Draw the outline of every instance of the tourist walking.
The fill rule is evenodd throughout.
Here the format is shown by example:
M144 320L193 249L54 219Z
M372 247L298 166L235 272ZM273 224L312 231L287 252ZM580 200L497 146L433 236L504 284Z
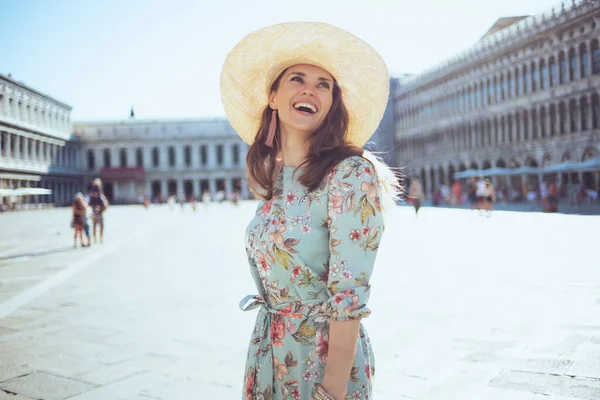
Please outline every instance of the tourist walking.
M77 193L72 204L72 226L74 230L74 248L78 247L76 246L78 237L82 248L86 246L83 241L83 234L85 227L86 203L85 205L84 197L82 193Z
M416 215L418 215L419 211L424 200L424 194L422 186L418 178L413 178L410 185L409 192L409 200L413 205Z
M102 186L102 181L99 179L94 179L92 183L90 190L88 201L89 206L92 208L92 215L93 221L92 230L94 241L94 243L97 243L97 232L99 229L100 243L103 243L105 223L105 217L104 215L109 206L109 203L106 197L103 193Z

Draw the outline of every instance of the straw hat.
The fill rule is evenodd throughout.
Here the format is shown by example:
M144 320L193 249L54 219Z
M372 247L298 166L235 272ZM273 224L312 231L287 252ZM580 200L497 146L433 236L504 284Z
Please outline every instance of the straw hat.
M278 24L264 28L250 34L234 47L225 60L220 80L221 96L226 114L232 126L246 143L252 144L260 126L262 113L268 104L269 91L273 82L285 69L298 64L309 64L317 66L329 72L336 80L342 91L342 98L350 116L348 136L349 141L358 146L363 146L376 130L380 122L386 107L389 93L389 74L383 59L371 46L351 33L325 23L317 22L293 22Z

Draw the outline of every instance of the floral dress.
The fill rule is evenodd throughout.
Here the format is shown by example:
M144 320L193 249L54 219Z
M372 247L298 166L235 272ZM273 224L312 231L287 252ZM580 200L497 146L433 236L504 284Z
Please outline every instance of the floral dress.
M315 383L322 382L328 352L329 320L348 320L366 318L371 312L366 306L370 292L369 281L384 228L379 195L380 189L373 165L363 157L355 156L341 161L326 176L319 189L309 193L297 180L301 172L285 166L277 179L273 199L260 202L255 216L247 228L245 240L250 267L259 295L244 297L239 307L245 311L260 307L250 342L244 377L244 399L255 400L311 399ZM374 357L367 333L361 323L355 357L348 385L347 399L372 399L374 368Z

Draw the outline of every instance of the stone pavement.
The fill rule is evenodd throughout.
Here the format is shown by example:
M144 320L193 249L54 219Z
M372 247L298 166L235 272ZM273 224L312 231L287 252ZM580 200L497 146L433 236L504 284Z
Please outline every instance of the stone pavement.
M243 364L256 312L238 312L237 303L245 294L256 293L247 266L243 243L244 228L254 211L255 203L244 203L237 207L228 204L201 206L197 212L156 206L147 211L135 206L110 208L107 218L107 236L104 245L73 249L67 209L0 214L0 400L47 399L93 400L158 399L241 399ZM424 208L417 219L409 207L400 207L389 224L372 281L371 317L363 321L371 335L376 356L376 399L457 400L600 400L600 262L597 238L600 217L553 214L498 212L488 219L466 210Z

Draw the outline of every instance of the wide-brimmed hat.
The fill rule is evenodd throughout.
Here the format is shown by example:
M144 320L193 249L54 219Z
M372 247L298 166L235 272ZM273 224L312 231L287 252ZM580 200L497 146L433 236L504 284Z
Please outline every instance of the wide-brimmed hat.
M389 75L387 67L381 56L368 44L356 36L339 28L320 22L292 22L274 25L258 30L248 35L234 47L225 60L220 80L221 96L227 117L233 127L246 143L252 144L260 126L262 114L268 103L270 86L284 70L294 65L303 64L315 65L329 72L336 80L342 92L342 98L350 117L348 131L348 140L358 146L363 146L376 130L384 113L387 104L389 92Z

